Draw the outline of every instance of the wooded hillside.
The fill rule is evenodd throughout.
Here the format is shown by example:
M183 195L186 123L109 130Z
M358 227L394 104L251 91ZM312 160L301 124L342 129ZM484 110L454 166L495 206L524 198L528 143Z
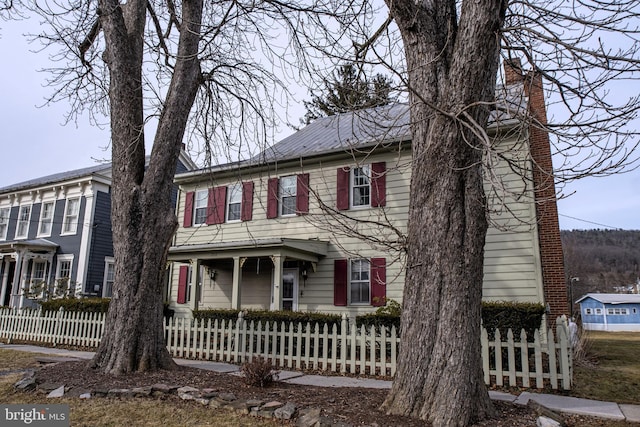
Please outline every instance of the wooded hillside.
M574 301L588 292L614 292L614 287L635 285L640 275L640 231L620 230L561 230L561 237L563 245L565 263L565 271L569 277L578 277L579 281L573 281L573 295Z

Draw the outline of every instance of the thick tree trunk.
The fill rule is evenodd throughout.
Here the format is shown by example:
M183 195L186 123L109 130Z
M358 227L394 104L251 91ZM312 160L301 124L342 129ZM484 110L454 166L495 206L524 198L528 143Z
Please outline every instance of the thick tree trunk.
M144 127L142 85L143 36L146 8L146 0L130 0L123 6L112 0L101 0L101 18L107 49L104 56L110 71L110 92L113 178L112 191L112 222L115 260L115 281L104 333L98 350L90 365L107 373L115 374L175 367L168 352L164 340L162 288L168 248L177 223L170 200L173 177L188 117L198 88L200 71L197 56L202 8L202 0L185 0L182 5L184 24L181 32L175 70L160 119L149 164L145 170Z
M396 376L391 390L382 407L386 412L424 419L436 426L464 426L494 413L483 379L480 338L484 245L487 225L481 163L482 153L481 140L468 126L480 125L480 134L486 129L489 107L494 97L499 48L499 34L507 3L499 0L484 0L463 3L460 19L456 17L455 1L417 3L409 0L387 2L403 36L409 73L413 161L409 214L407 271L403 298L402 343Z

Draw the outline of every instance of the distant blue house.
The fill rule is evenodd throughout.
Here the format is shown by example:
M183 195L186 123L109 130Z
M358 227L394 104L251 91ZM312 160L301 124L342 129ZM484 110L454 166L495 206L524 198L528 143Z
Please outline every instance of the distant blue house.
M580 304L583 327L587 330L610 331L636 331L640 332L640 294L611 294L589 293L575 302Z
M19 308L35 306L37 299L70 295L89 295L110 297L114 276L114 265L111 220L111 190L112 174L111 163L55 174L0 188L0 306L9 306ZM196 169L193 161L182 151L176 167L178 173ZM177 194L177 187L173 195L174 205Z

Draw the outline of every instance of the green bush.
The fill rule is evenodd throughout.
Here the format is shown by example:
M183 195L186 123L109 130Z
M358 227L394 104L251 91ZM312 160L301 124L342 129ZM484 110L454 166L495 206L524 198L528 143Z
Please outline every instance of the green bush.
M287 325L290 321L296 324L299 322L306 324L307 322L312 324L319 323L326 323L330 325L336 324L340 327L341 315L308 312L290 311L246 310L244 316L246 322L254 321L256 323L260 321L272 323L275 322L279 323L284 321ZM206 309L204 310L194 310L193 315L194 319L199 320L216 319L237 321L240 310L234 309Z
M525 303L500 301L498 302L483 302L482 313L483 326L486 328L491 340L496 329L499 329L502 337L506 337L508 329L512 329L515 339L519 339L521 330L524 329L529 340L533 340L533 334L535 330L540 328L542 323L542 319L545 313L545 306L539 303Z
M499 329L502 336L506 337L508 329L512 329L515 339L519 339L521 330L524 329L527 334L528 339L533 339L533 332L541 327L542 319L546 309L543 304L511 302L486 302L482 301L482 318L483 326L487 329L490 339L493 338L495 330ZM378 327L383 326L390 328L394 325L399 333L402 308L396 301L388 300L386 307L381 307L374 313L356 316L356 326L360 327L363 325L368 328L372 326Z
M39 302L43 311L59 311L62 307L65 311L80 312L89 312L106 313L108 309L110 300L109 298L63 298L59 299L54 299L47 301Z

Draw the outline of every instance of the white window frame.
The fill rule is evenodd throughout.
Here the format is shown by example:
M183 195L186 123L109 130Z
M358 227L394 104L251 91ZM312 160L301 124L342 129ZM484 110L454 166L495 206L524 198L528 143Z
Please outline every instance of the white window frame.
M51 236L53 226L53 222L55 211L55 201L43 201L41 204L40 216L38 228L38 237L46 237ZM50 210L48 212L49 216L44 217L47 212L46 206L50 206ZM44 226L48 228L47 230L43 230Z
M602 315L602 308L596 308L595 310L595 314L598 315Z
M57 255L57 260L55 280L54 289L54 297L62 297L70 294L71 288L71 280L73 268L74 255L72 254ZM60 295L56 295L58 285L58 281L63 279L66 277L67 279L67 291ZM68 263L69 267L67 276L63 276L62 265Z
M3 207L5 208L0 208L0 240L6 240L9 226L9 221L11 209L10 207Z
M613 316L622 315L627 315L628 313L626 308L608 308L607 311L607 315L615 315Z
M34 259L31 266L29 282L29 291L32 292L35 286L39 284L38 282L43 282L43 286L40 293L34 296L35 298L39 298L43 296L48 286L47 281L47 266L48 262L44 260L40 259ZM36 269L36 266L41 267L42 276L35 277L35 273L40 272L40 268Z
M349 305L371 305L371 263L369 259L363 258L358 258L349 260L348 285ZM368 297L366 300L362 298L354 299L354 285L361 287L366 284L368 291ZM362 278L366 273L366 279ZM356 278L357 274L361 275ZM360 294L363 292L360 289Z
M590 308L585 308L585 315L591 315L592 313L592 309Z
M350 194L349 196L350 208L365 208L371 206L371 170L369 165L363 165L359 167L350 168L349 187ZM365 203L360 203L360 197L356 197L356 191L359 189L366 189L367 193L366 197L368 201ZM362 181L366 180L366 182Z
M203 190L196 190L194 195L193 212L192 224L195 226L202 225L206 225L207 215L208 199L209 195L208 188Z
M102 296L104 298L111 298L113 294L113 285L115 281L115 259L112 257L105 257L105 266L103 279Z
M297 191L297 175L290 175L279 178L279 201L278 205L279 209L279 215L284 217L296 215ZM293 200L293 208L285 208L285 198L289 203Z
M64 217L62 226L61 235L73 235L77 233L79 218L81 201L80 197L74 197L66 200L64 213ZM73 206L73 202L77 202L75 211L69 211Z
M18 217L16 225L15 235L15 239L24 239L28 237L32 209L32 205L21 205L19 208ZM23 230L20 229L23 227Z
M226 220L228 222L236 222L241 221L242 213L242 183L236 183L227 187Z

